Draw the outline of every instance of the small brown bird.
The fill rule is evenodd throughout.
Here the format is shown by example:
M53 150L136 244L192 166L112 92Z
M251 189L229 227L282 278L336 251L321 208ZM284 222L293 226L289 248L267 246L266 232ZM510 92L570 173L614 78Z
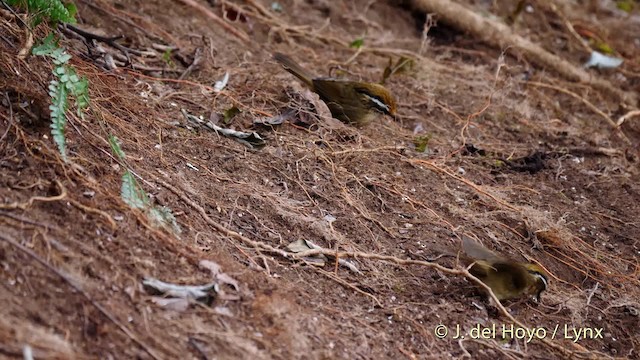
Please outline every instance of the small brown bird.
M395 116L396 108L396 103L390 92L383 86L378 84L353 81L331 78L321 78L315 77L289 57L280 53L275 53L273 57L278 62L289 72L298 78L313 91L317 93L326 104L335 118L343 122L359 126L365 125L374 119L377 113Z
M494 253L470 238L463 236L463 250L473 264L469 272L476 277L492 289L493 292L499 300L511 299L526 295L535 297L536 301L540 300L541 293L548 288L548 276L544 270L538 265L530 263L523 263L504 258Z

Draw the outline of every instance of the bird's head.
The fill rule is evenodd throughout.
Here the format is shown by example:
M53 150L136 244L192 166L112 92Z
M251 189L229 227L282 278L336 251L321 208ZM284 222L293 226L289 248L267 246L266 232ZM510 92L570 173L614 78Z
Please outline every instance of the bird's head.
M395 117L397 105L393 96L384 86L373 83L360 83L355 88L356 91L360 96L361 101L370 109Z
M542 292L548 288L548 280L549 276L543 268L536 264L530 263L526 263L528 264L523 264L531 277L531 283L529 286L529 294L533 295L535 299L539 302Z

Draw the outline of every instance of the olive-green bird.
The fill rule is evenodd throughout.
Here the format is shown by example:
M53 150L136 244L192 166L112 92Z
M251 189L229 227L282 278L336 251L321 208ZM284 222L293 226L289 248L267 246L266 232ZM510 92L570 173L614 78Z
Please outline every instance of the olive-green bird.
M463 250L469 259L467 259L472 265L469 272L476 277L492 289L493 292L499 300L511 299L520 297L526 295L535 297L536 301L540 300L541 293L548 288L548 274L539 266L532 263L525 263L519 262L499 256L472 239L468 237L463 236Z
M291 58L281 53L275 53L273 57L278 62L289 72L295 76L319 96L327 105L333 117L345 123L360 126L364 126L373 120L377 114L396 115L396 101L390 91L380 84L321 77L317 77L302 67Z

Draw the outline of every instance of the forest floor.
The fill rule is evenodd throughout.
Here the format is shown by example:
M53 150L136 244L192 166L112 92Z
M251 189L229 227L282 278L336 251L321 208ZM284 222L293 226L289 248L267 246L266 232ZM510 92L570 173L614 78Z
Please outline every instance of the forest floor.
M152 1L78 0L78 27L93 34L125 37L114 42L84 43L88 36L57 27L57 32L79 74L88 78L91 105L82 119L70 110L66 134L70 162L64 162L51 138L48 89L53 63L42 57L17 55L30 43L25 16L0 9L0 265L0 357L21 358L27 344L37 359L75 358L240 359L521 358L640 358L640 180L639 173L640 119L635 111L640 83L640 14L620 10L614 1L522 1L521 12L514 1L459 1L468 9L493 23L510 23L501 27L543 48L605 86L568 78L515 46L492 44L437 14L428 16L412 1L338 0ZM271 58L276 50L288 54L314 73L379 82L388 66L403 62L384 83L398 98L398 117L380 117L361 129L332 120L323 104ZM539 303L525 298L494 304L473 282L456 258L463 233L508 258L537 263L550 274L550 283ZM131 171L154 205L170 208L181 231L154 225L147 212L129 207L120 195L125 170ZM142 282L150 278L181 285L217 284L207 301L183 301L155 295ZM237 131L256 132L265 142L254 148L189 121L185 113ZM607 49L624 63L612 69L583 69L592 49ZM297 257L289 245L303 239L323 248L324 256ZM121 160L111 152L110 137L116 137L127 158ZM502 334L502 327L514 325L536 335ZM36 45L51 27L41 23L32 34ZM472 333L495 325L498 333ZM229 79L222 90L213 89L227 74ZM578 340L571 330L588 329ZM455 338L458 327L468 336Z

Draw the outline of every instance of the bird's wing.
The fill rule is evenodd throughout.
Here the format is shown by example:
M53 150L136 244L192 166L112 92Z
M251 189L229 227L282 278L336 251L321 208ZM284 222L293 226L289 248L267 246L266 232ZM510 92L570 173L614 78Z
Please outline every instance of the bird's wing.
M313 80L313 87L315 91L325 102L348 103L350 102L347 96L346 91L354 91L345 85L349 83L348 81L341 80L329 78L317 78Z

